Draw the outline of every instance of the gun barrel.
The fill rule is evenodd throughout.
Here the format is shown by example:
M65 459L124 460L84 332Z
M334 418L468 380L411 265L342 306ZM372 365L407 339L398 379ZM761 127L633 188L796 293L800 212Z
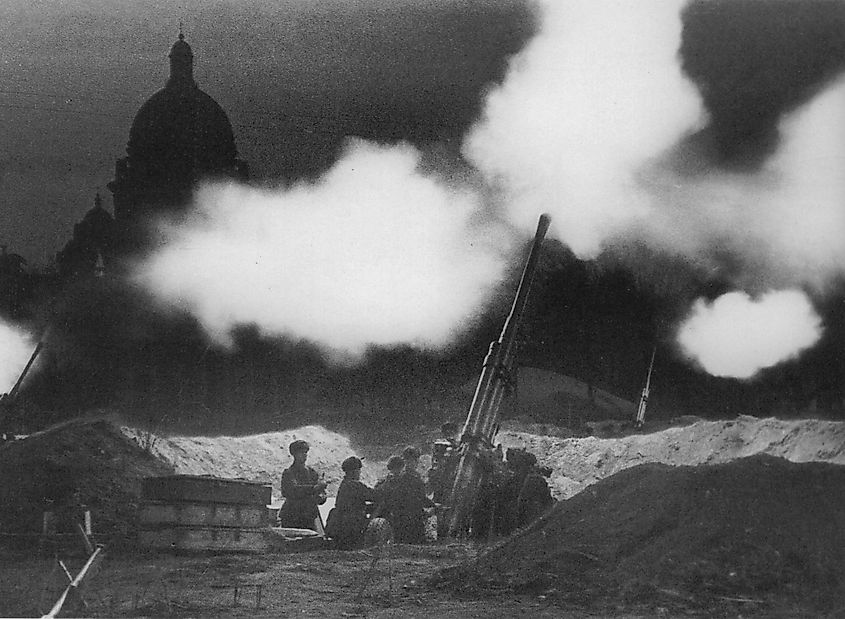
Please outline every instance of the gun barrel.
M18 378L15 384L8 394L8 399L13 399L19 390L24 380L43 347L43 337L37 344L27 363Z
M656 352L656 345L653 350L645 384L641 396L638 408L635 424L637 427L641 427L644 423L644 419L648 400L650 392L650 384Z
M481 449L492 442L497 425L498 410L509 387L519 328L526 307L538 260L541 246L551 221L548 215L544 214L539 219L538 226L511 309L498 340L492 343L483 364L482 370L461 436L460 458L451 496L451 512L449 520L449 533L454 536L459 535L464 531L467 518L474 504L478 486L481 477L480 458Z

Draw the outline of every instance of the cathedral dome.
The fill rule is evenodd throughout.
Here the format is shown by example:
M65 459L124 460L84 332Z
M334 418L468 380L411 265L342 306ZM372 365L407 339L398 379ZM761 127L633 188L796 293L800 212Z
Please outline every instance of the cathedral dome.
M115 164L115 176L108 186L113 194L114 218L122 232L122 244L130 251L141 248L149 239L145 238L145 221L150 217L167 212L178 212L189 205L198 182L211 178L248 181L249 175L247 163L238 158L232 127L226 114L217 102L198 87L193 77L193 52L180 31L179 38L172 46L169 54L170 74L164 88L155 93L140 107L131 126L126 150L127 156L118 159Z
M197 87L175 88L169 85L151 96L140 108L131 127L127 151L133 165L147 168L148 173L170 170L177 175L180 171L209 172L227 170L234 167L237 154L232 128L226 114L216 101Z
M170 77L165 87L154 94L143 104L136 115L131 128L127 150L131 163L136 169L143 168L148 175L169 177L174 180L210 173L229 171L235 167L237 154L232 128L225 112L214 99L198 88L193 79L193 53L181 33L170 53Z

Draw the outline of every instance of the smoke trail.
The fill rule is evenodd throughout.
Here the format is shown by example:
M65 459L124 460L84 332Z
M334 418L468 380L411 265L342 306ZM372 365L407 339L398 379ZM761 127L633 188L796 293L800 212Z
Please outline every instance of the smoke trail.
M337 358L361 355L369 345L411 344L420 348L444 348L483 307L491 287L502 275L507 244L491 225L475 222L480 207L475 194L456 190L418 172L419 154L409 146L380 147L357 141L317 184L296 186L286 190L262 190L232 185L207 186L199 192L191 221L166 228L167 245L138 268L138 279L162 299L193 313L218 342L228 343L231 330L239 324L255 324L266 335L305 339L322 345Z
M30 335L23 330L0 320L0 368L0 393L6 393L11 390L23 370L33 351L35 343Z
M685 353L699 363L707 372L716 376L746 379L763 369L795 357L802 351L815 345L821 334L821 321L804 293L796 290L769 292L754 300L740 291L722 295L710 304L700 298L694 305L690 315L678 331L678 341Z
M492 182L500 184L509 197L510 216L529 230L539 211L550 211L554 220L552 232L581 256L593 257L608 239L651 211L651 196L640 180L640 169L667 149L702 119L701 102L693 86L683 77L677 57L681 32L681 1L642 2L581 0L570 2L549 0L543 3L542 31L514 61L504 84L489 95L483 121L473 129L465 144L465 154Z

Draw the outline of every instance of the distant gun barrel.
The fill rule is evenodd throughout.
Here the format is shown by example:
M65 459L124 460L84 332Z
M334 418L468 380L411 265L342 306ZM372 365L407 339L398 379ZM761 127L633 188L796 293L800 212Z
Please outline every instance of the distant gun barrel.
M645 414L650 392L650 384L654 363L656 351L656 346L653 350L645 384L639 402L635 423L635 427L640 428L644 425Z
M41 338L35 347L27 363L23 369L11 390L7 393L0 396L0 433L5 432L5 427L13 407L17 398L17 395L25 379L43 348L46 336L46 332Z
M23 369L12 389L11 389L7 395L8 400L14 400L23 382L40 353L44 344L43 337L37 344L32 353L27 363Z
M474 505L482 473L482 449L491 446L498 425L497 420L501 402L511 386L511 377L517 344L517 337L539 258L541 246L551 221L550 215L542 214L536 232L511 309L499 338L490 345L460 439L459 453L460 458L451 494L448 532L450 536L460 536L465 530L467 519Z

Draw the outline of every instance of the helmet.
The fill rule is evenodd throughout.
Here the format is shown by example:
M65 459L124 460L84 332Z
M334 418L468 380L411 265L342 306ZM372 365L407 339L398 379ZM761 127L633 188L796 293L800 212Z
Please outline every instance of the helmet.
M389 458L387 462L387 470L393 471L398 470L404 467L404 461L402 457L394 455Z

